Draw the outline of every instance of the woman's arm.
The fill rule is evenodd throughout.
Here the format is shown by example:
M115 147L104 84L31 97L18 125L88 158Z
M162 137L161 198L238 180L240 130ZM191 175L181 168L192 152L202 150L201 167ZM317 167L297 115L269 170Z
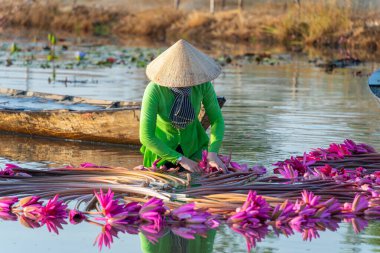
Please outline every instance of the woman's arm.
M155 85L152 83L150 83L145 90L142 103L140 122L140 142L153 152L163 159L176 164L177 160L183 155L168 146L155 135L157 115L158 109L158 102L159 100Z
M217 155L221 146L224 135L224 121L219 104L218 103L215 91L212 84L210 82L206 84L206 90L204 94L203 100L203 104L205 108L207 114L210 120L211 126L211 130L210 139L207 158L209 166L214 167L224 172L228 172L227 168Z
M222 143L224 135L224 121L219 104L218 103L215 91L210 81L205 86L205 90L203 94L203 100L202 102L204 106L207 115L210 121L211 125L211 129L209 146L208 151L218 153Z

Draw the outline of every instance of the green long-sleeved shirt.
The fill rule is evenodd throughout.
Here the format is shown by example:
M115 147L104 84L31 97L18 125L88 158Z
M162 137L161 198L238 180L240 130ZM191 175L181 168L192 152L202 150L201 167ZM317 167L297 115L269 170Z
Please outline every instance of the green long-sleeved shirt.
M185 156L194 159L200 159L202 150L206 149L210 152L218 152L222 142L224 134L224 121L213 86L210 82L204 83L199 85L193 86L190 99L196 116L200 111L202 102L211 123L211 128L210 139L207 135L201 124L197 118L183 129L177 129L172 125L169 117L172 106L174 102L174 95L170 88L151 82L146 88L143 97L140 121L140 140L142 144L141 151L144 155L144 166L151 166L156 159L162 158L159 165L167 161L175 163L182 154L174 150L180 145Z

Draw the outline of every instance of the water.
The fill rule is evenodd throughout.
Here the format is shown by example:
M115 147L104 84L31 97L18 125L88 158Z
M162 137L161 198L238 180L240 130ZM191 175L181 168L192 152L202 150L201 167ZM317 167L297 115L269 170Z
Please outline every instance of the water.
M248 64L238 67L226 67L223 74L214 82L217 93L227 98L227 103L223 109L226 125L225 138L221 153L232 153L233 159L251 164L259 163L266 166L295 154L299 154L312 148L327 145L332 142L341 142L347 137L359 142L366 142L380 149L380 105L367 88L366 77L355 77L352 72L360 70L364 73L368 73L380 66L374 63L361 66L354 69L337 70L332 74L328 74L308 63L305 56L293 56L293 61L274 66ZM57 70L57 80L88 80L80 83L49 83L48 79L51 75L51 70L33 69L22 67L0 67L0 88L11 88L113 100L140 100L147 81L143 69L137 69L117 66L112 68L77 70ZM141 157L137 147L129 147L57 141L41 138L35 138L0 134L0 163L12 162L27 167L55 167L68 164L77 165L82 162L90 162L103 165L132 167L141 163ZM27 249L33 252L98 252L97 248L92 245L101 228L89 224L65 225L59 236L48 232L46 228L28 229L14 222L0 221L0 233L3 251L20 252ZM255 252L313 252L317 251L342 252L380 252L380 234L377 222L371 222L369 228L359 234L355 234L350 224L342 223L336 232L326 231L320 233L320 238L309 242L304 242L299 233L287 238L283 235L278 238L271 233L264 241L258 243ZM224 226L216 235L214 242L214 252L246 252L245 240ZM122 233L115 241L111 249L103 252L141 252L139 237Z

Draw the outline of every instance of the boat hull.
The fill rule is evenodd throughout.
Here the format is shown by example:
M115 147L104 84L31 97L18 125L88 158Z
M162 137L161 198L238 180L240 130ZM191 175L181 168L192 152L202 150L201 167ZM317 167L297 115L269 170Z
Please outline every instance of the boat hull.
M109 110L89 111L70 111L66 110L46 111L20 111L4 110L0 111L0 116L1 120L0 127L0 131L14 132L31 135L44 136L67 139L72 139L86 141L102 142L122 144L140 144L139 139L139 123L140 109L107 109Z
M0 131L10 132L31 135L85 141L124 144L139 145L139 128L141 107L141 103L137 102L99 100L35 92L31 92L9 89L0 89L0 94L4 94L11 97L32 98L40 98L66 105L84 104L101 107L103 109L83 110L60 109L56 110L30 110L0 109ZM210 123L203 107L198 118L206 130ZM225 97L218 97L220 108L225 102Z

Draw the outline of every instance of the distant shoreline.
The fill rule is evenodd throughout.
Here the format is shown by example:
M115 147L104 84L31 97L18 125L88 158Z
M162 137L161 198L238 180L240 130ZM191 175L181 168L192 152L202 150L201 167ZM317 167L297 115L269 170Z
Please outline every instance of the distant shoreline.
M374 13L366 13L365 17L346 7L336 8L333 4L327 5L304 3L301 8L295 5L289 6L270 4L263 4L259 8L244 10L233 10L219 11L213 14L203 11L184 11L171 8L163 8L146 10L134 13L128 11L96 6L82 5L69 6L56 3L47 4L41 1L13 1L4 4L0 14L0 28L30 28L56 32L63 31L70 34L87 34L104 37L115 37L124 38L132 36L143 37L156 42L174 41L183 38L199 44L206 44L213 42L218 45L225 43L254 45L259 44L275 46L282 46L290 50L301 50L306 47L311 47L321 49L337 49L348 55L355 50L360 50L372 55L380 55L380 17Z

